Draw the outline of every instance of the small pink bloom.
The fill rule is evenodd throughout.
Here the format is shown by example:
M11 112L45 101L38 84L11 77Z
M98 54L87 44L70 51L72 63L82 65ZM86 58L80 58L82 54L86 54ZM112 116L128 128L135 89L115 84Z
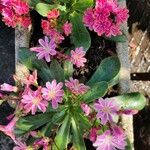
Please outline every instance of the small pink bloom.
M43 59L44 57L46 61L49 62L51 61L51 56L57 55L56 54L56 49L55 51L56 45L54 41L55 40L49 40L49 38L45 36L45 40L41 39L39 39L39 41L40 47L35 47L31 48L31 51L34 51L38 53L37 55L38 59Z
M19 89L15 86L10 85L6 83L5 83L0 86L0 90L10 92L17 92L18 90Z
M65 80L67 81L65 81L65 85L73 94L78 95L86 93L89 89L89 87L84 85L83 83L79 83L79 80L71 78L70 77L70 81Z
M49 82L46 83L46 88L43 88L42 91L44 100L45 99L52 102L52 106L55 110L58 106L58 103L61 103L63 98L64 92L62 89L63 85L63 83L61 82L57 84L56 80L53 80L51 83Z
M62 30L63 29L65 35L68 36L71 34L72 30L72 24L67 22L62 26Z
M84 23L86 27L87 27L91 30L93 30L93 25L95 20L94 13L94 9L90 8L89 8L84 12L83 21Z
M119 7L114 10L114 11L116 15L116 22L119 24L123 23L128 19L129 15L128 12L129 14L129 10L125 8L119 8Z
M52 10L48 12L47 18L50 20L51 19L57 19L60 15L60 13L58 9L52 9Z
M29 113L31 111L32 114L34 115L36 112L38 108L40 110L44 113L45 112L48 105L48 103L45 99L44 101L41 94L41 89L43 88L39 87L38 88L36 91L28 91L28 93L24 95L22 95L22 99L21 102L22 102L24 106L23 105L25 112L25 113Z
M85 116L88 116L90 114L91 110L89 106L87 104L83 103L80 105L80 106L85 114Z
M41 26L43 30L43 33L46 34L47 34L48 30L49 32L50 26L50 22L46 20L42 20L41 22Z
M96 149L97 150L115 150L119 149L121 150L125 150L125 146L127 145L126 141L126 137L123 132L121 132L118 130L117 132L113 130L114 131L106 130L102 135L98 135L96 140L93 144L94 147L95 145Z
M21 26L25 28L28 28L31 24L31 18L29 17L22 17L21 20Z
M15 140L14 129L15 126L17 121L18 121L19 118L18 117L14 117L8 124L9 125L3 126L5 125L0 125L0 131L4 132L6 135L10 137L14 140Z
M85 52L83 48L84 47L79 47L81 48L77 48L73 51L72 49L71 54L71 62L78 67L82 67L85 65L83 64L87 62L87 60L88 59L84 58L85 54Z
M95 142L97 137L97 132L101 129L99 128L95 128L97 127L93 128L90 130L90 132L89 137L90 141Z
M29 150L29 147L25 144L27 143L21 142L21 140L20 139L16 139L15 142L16 145L18 145L14 147L13 150Z
M95 110L99 113L97 113L97 118L100 118L101 119L101 123L105 125L108 121L110 122L114 121L112 119L113 115L117 114L117 112L119 109L119 107L115 104L113 100L109 99L104 99L100 98L94 105Z
M57 43L59 44L62 43L63 39L64 41L64 38L61 33L60 33L55 29L51 29L53 28L49 29L48 33L47 33L50 37L52 39Z
M27 86L32 85L38 85L37 80L37 70L33 71L33 73L29 75L29 76L25 78L24 82Z
M29 7L28 3L20 0L16 0L18 1L13 1L12 4L12 6L16 14L20 15L24 15L28 13L29 11Z
M41 139L40 139L36 141L35 141L33 145L34 145L35 149L38 147L43 147L43 150L50 150L48 149L49 147L49 139L47 138L43 138Z

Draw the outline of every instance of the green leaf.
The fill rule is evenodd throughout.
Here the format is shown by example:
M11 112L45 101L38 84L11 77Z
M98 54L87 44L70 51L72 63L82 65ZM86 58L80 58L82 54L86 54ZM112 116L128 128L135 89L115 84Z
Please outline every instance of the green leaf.
M57 148L54 143L53 147L54 145L53 149L56 150L54 149L58 150L57 149L58 146L59 150L63 150L66 149L69 142L69 138L70 128L71 123L70 119L70 115L67 115L62 124L54 140L57 146Z
M45 126L41 129L41 133L46 136L49 137L51 135L51 131L54 127L56 124L61 124L64 119L64 118L66 114L66 110L60 110L62 111L58 112L52 117L50 122L45 125L47 126Z
M56 78L57 82L64 82L65 78L64 77L64 71L60 64L59 65L58 61L54 60L51 62L50 69L51 75L55 80Z
M41 78L43 80L44 84L48 81L52 81L54 79L49 68L48 69L46 68L41 68L40 72L38 74Z
M135 110L140 110L144 108L146 104L146 99L143 94L141 94L137 92L133 93L124 94L119 96L113 97L110 99L114 99L116 103L124 109Z
M71 40L72 42L75 46L76 47L83 47L86 52L89 48L91 44L91 38L89 33L86 28L83 24L82 19L82 15L77 13L78 12L73 12L70 16L70 20L72 24L73 28L71 36Z
M109 40L117 42L121 42L122 43L127 41L127 37L123 34L122 35L116 36L111 36L110 38L106 37L105 38Z
M49 113L39 114L33 116L29 116L20 118L16 125L15 132L15 133L17 136L21 136L21 135L33 130L34 130L45 124L51 120L51 117L56 113L52 113L53 112Z
M74 69L73 71L73 64L69 61L65 61L64 64L64 73L65 79L69 79L69 77L71 77L73 73Z
M52 5L44 3L38 3L36 6L35 10L41 15L44 17L46 17L49 11L55 8L55 9L59 9L61 11L66 11L66 7L61 5L56 4Z
M99 98L104 96L106 93L108 89L108 83L104 81L96 83L91 86L90 85L90 90L82 96L83 101L87 103L93 102L95 100Z
M98 68L90 79L87 84L90 85L91 85L98 82L105 81L109 83L109 86L111 86L115 79L115 83L116 81L116 77L119 73L120 71L120 67L121 67L119 59L115 56L111 56L113 57L109 57L103 60Z
M35 10L41 15L44 17L46 17L49 11L53 9L54 7L55 6L43 3L38 3L36 6Z
M29 0L29 4L31 7L35 7L38 3L42 2L42 0Z
M78 11L82 13L88 8L93 6L94 1L92 0L80 0L76 2L73 6L73 10Z
M23 47L19 49L18 58L19 56L19 61L23 64L29 69L31 70L38 69L36 70L41 70L41 68L48 68L47 63L42 60L38 60L38 59L33 51L32 53L29 48L25 48Z
M89 119L85 116L80 113L79 113L75 116L79 119L79 123L80 129L83 135L85 133L85 129L87 131L89 131L92 126L92 125Z
M76 149L79 150L86 150L85 144L81 133L80 127L77 121L72 117L71 121L72 125L73 140L73 144Z

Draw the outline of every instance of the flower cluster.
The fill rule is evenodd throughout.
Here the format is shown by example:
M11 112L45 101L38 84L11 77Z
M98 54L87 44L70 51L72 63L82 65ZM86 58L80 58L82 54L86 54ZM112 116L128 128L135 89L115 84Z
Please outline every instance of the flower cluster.
M62 34L63 32L65 36L69 36L71 33L72 29L72 25L71 23L65 22L63 26L59 27L59 31L57 28L58 28L58 19L60 15L60 11L57 9L52 9L52 10L48 12L47 17L48 20L42 20L41 24L42 30L43 28L43 33L48 36L52 39L57 43L61 43L64 39L64 36Z
M119 6L117 1L115 0L97 0L95 8L89 8L85 11L83 19L84 24L91 30L93 30L100 36L105 35L103 36L109 37L118 35L122 34L120 28L121 24L125 22L127 20L128 16L128 10Z
M62 53L56 51L57 46L54 40L53 39L49 40L49 38L45 36L45 37L44 41L43 39L39 39L39 42L40 46L38 47L33 47L29 49L32 51L37 52L37 55L38 59L43 59L44 57L46 61L49 62L50 62L52 57L56 55L62 55L60 54ZM85 52L83 48L84 47L79 47L81 48L76 48L76 49L71 51L71 56L66 56L68 55L61 54L63 55L66 57L64 58L68 58L68 62L69 61L77 67L80 68L80 67L84 67L85 64L87 60L86 60L85 56Z
M28 26L32 23L31 22L29 14L29 6L27 2L20 0L1 0L0 5L0 11L3 17L3 19L2 19L5 23L5 24L14 28L18 25L23 27L25 28L30 27Z

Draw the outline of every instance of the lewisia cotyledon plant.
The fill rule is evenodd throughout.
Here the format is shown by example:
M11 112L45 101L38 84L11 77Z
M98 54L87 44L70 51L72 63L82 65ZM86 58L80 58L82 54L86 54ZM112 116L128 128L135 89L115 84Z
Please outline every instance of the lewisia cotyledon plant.
M18 0L0 0L0 13L5 24L12 27L21 26L28 28L31 23L30 16L30 9L34 9L42 16L41 25L45 37L38 40L38 44L28 49L21 49L19 52L20 60L30 71L28 75L21 77L14 75L15 86L5 83L0 86L0 104L7 101L14 107L15 111L7 117L9 123L6 125L0 125L0 131L11 137L16 145L12 150L63 150L67 149L72 145L71 149L84 150L92 148L86 148L84 139L89 138L96 150L125 150L127 145L127 137L123 129L118 122L120 114L131 115L136 114L139 110L143 108L145 104L145 97L139 93L132 93L119 96L106 98L110 88L116 83L120 68L120 64L118 58L114 56L104 59L99 66L96 66L97 70L86 77L81 73L84 69L89 74L87 67L89 61L86 57L86 52L90 48L91 38L88 29L92 32L96 32L100 36L109 37L122 34L120 26L128 19L128 9L120 7L117 0L96 0L95 3L91 0L77 1L47 1L41 2L32 0L28 1Z

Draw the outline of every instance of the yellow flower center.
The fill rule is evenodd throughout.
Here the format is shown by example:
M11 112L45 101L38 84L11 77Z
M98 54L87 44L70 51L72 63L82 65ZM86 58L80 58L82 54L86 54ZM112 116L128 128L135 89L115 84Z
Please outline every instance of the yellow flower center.
M103 112L108 113L110 113L110 108L108 107L104 107L103 110Z
M56 94L57 93L53 90L49 91L49 96L51 99L55 98Z
M37 105L38 103L39 105L40 99L39 98L35 98L32 100L33 104Z

